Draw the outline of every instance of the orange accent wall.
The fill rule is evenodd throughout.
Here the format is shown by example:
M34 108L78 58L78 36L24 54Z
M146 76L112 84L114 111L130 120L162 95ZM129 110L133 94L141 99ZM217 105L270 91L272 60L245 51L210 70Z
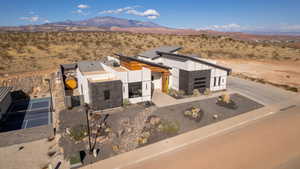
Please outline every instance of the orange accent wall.
M163 68L156 66L154 66L143 63L137 61L133 61L124 59L120 59L120 65L130 70L140 70L144 67L149 69L153 72L157 72L162 73L162 92L166 93L168 92L169 78L170 73L168 69Z

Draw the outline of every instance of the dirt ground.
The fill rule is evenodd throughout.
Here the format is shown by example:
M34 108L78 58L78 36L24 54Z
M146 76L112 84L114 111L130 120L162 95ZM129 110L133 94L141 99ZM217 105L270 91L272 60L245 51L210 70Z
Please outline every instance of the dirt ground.
M248 59L241 60L243 59L218 59L217 62L222 65L232 68L233 72L233 74L240 73L247 76L257 78L261 78L267 81L278 84L289 85L289 86L299 88L300 84L300 62L298 61L269 61L271 60L264 61L246 60Z
M68 167L63 165L67 164L60 158L61 150L57 147L57 143L54 141L49 141L46 139L36 141L22 144L12 145L14 146L1 147L0 150L0 168L11 169L18 169L22 168L31 169L42 169L47 166L50 163L54 169L59 161L63 163L60 166L60 168L66 168ZM53 156L49 157L48 152L56 152ZM19 150L22 145L23 149Z

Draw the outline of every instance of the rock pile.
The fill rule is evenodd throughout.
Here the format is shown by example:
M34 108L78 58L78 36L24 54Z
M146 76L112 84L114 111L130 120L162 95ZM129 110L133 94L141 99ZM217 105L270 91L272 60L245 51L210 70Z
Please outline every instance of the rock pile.
M204 113L202 112L200 108L192 107L191 108L183 112L183 114L184 116L189 118L198 122L200 121Z

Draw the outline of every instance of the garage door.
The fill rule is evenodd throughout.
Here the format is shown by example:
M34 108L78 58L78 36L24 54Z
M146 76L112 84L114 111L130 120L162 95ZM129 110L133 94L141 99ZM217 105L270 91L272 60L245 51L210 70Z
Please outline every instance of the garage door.
M207 77L197 77L199 78L194 78L194 81L193 90L196 89L197 89L202 92L205 91L206 87L207 89Z

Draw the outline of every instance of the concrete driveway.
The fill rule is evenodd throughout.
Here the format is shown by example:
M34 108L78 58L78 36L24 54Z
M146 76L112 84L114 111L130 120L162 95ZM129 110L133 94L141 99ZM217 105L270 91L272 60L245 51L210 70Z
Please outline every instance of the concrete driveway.
M275 104L279 102L287 100L294 96L296 96L296 93L285 90L280 88L265 84L258 83L251 81L238 78L234 77L228 77L227 88L228 89L232 91L234 91L246 96L264 105Z

